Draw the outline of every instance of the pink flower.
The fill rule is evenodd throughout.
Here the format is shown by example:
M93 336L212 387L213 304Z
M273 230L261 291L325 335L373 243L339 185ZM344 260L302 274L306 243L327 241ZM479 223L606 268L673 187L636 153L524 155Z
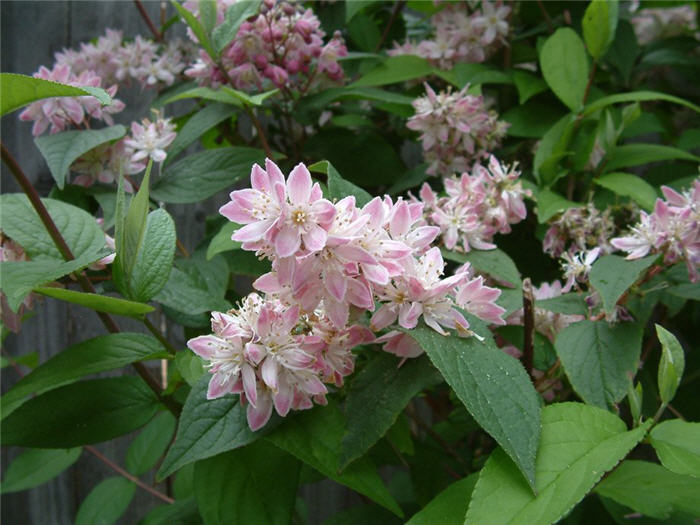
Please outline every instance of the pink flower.
M165 149L173 142L177 135L174 124L168 119L160 118L157 114L157 118L153 123L148 119L143 119L141 124L133 122L131 126L131 137L125 139L124 144L135 152L131 156L132 162L140 162L150 157L154 162L160 163L164 161L167 155Z

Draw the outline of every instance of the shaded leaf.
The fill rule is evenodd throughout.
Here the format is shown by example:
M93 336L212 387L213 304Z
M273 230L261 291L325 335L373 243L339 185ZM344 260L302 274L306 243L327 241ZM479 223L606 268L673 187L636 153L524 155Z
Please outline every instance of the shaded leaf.
M127 471L136 476L140 476L154 467L165 452L173 436L177 422L175 418L170 412L165 411L158 414L146 425L132 442L127 451L125 465Z
M590 282L600 295L606 312L611 314L615 309L617 302L624 293L643 276L647 269L659 258L656 254L640 259L630 260L614 255L606 255L596 260L590 271Z
M5 494L24 490L38 486L54 478L77 461L82 453L82 448L73 448L71 449L28 449L14 459L6 469L1 486L1 493Z
M115 476L106 479L94 487L80 505L76 518L75 525L108 525L116 522L129 506L135 492L136 486L132 481L120 476Z
M131 301L119 298L91 293L79 292L62 288L50 287L36 287L33 291L40 294L71 303L87 307L96 311L120 315L142 319L144 315L155 310L152 306L144 303Z

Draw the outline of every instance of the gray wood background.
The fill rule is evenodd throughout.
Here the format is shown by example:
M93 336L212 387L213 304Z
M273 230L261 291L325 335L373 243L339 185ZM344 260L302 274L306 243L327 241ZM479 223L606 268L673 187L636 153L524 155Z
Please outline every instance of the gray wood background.
M74 47L103 33L106 27L122 30L126 38L139 34L151 36L132 1L2 1L0 5L1 27L1 45L0 66L2 71L32 75L41 65L52 66L54 53L65 47ZM95 485L116 473L85 450L77 463L52 481L31 490L2 496L0 516L4 525L67 525L73 523L80 503ZM41 363L73 343L106 333L94 312L46 298L39 301L34 308L35 316L24 323L20 334L10 334L5 341L4 352L14 356L38 350ZM19 122L16 113L2 119L2 140L15 157L43 197L51 190L53 180L33 141L31 123ZM359 501L359 496L329 480L304 486L300 492L307 505L310 525L319 523L345 506ZM220 197L195 205L167 206L176 221L179 239L192 251L203 236L205 215L216 212L222 201ZM127 104L127 110L117 116L116 121L125 124L148 115L148 104L153 92L142 92L136 87L118 94ZM138 488L131 506L118 523L136 524L147 512L162 502ZM96 446L100 451L113 461L123 465L127 448L133 436L127 436ZM11 174L2 166L1 188L3 193L20 191ZM19 377L11 366L2 371L2 392L6 392ZM14 447L2 449L1 466L3 470L21 450ZM156 24L160 19L161 2L143 2ZM182 348L184 342L181 330L168 328L170 339ZM119 325L128 330L142 331L141 326L118 318ZM151 483L153 475L149 474L142 478ZM172 7L168 5L168 17L172 12Z

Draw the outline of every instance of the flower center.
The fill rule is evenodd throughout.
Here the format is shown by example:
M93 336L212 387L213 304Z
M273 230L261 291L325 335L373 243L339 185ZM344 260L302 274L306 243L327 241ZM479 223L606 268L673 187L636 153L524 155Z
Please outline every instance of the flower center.
M305 223L306 221L307 215L305 211L301 210L297 210L292 213L292 220L294 224L300 225Z

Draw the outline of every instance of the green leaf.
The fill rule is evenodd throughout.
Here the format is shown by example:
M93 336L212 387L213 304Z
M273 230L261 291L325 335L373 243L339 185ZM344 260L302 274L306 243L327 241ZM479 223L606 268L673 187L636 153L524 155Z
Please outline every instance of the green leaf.
M96 130L74 130L37 137L35 143L45 160L59 188L63 189L66 177L73 162L87 152L100 145L123 137L127 130L122 124Z
M414 99L408 96L378 88L368 87L354 87L347 86L338 88L331 88L310 96L305 97L300 101L302 106L307 109L322 110L328 107L330 103L340 100L368 100L376 102L382 102L406 107L412 112L411 105Z
M610 105L619 103L638 102L654 100L661 100L670 102L688 107L696 112L700 112L700 107L690 102L678 97L661 92L649 91L635 91L627 93L621 93L600 98L589 104L584 109L583 116L587 116Z
M20 355L15 355L6 357L4 356L0 356L0 368L5 368L11 365L10 358L16 364L25 366L31 369L35 368L38 364L39 360L38 352L35 351Z
M209 36L217 23L216 0L198 0L198 6L199 12L203 27L205 31Z
M185 465L203 459L249 444L258 438L261 432L255 433L248 428L245 408L240 405L239 396L231 395L208 401L206 395L210 376L206 373L192 389L185 402L179 422L175 440L162 463L156 478L162 480Z
M582 24L584 39L589 52L593 58L597 60L604 55L615 38L618 18L618 4L617 0L592 0L585 11Z
M206 254L207 260L209 260L219 253L233 250L237 250L241 248L241 243L231 239L234 232L241 228L241 225L231 222L226 222L212 239L208 245Z
M512 84L513 80L508 73L499 70L487 65L474 63L457 63L451 70L447 71L436 69L434 73L461 90L469 84L478 89L481 84Z
M135 492L136 484L122 476L113 476L102 481L92 489L80 506L75 521L75 525L109 525L115 523L128 508Z
M466 523L497 525L548 525L559 520L587 494L604 473L614 467L645 435L649 423L627 432L624 422L614 415L597 408L576 403L559 403L545 407L542 411L542 433L536 461L536 497L518 474L516 467L500 448L493 452L480 473L466 516Z
M519 362L493 345L478 341L475 337L461 338L454 335L445 337L424 325L407 332L424 350L474 418L506 451L516 463L531 486L535 487L535 457L540 431L540 400L525 370Z
M70 449L28 449L16 458L12 462L6 469L1 486L1 493L4 494L26 490L42 484L54 478L77 461L83 451L80 447Z
M40 79L13 73L0 73L0 90L2 97L0 104L0 117L38 100L55 97L93 96L99 100L102 105L110 105L113 101L106 91L100 88L86 86L82 87L76 87L52 81Z
M700 423L687 422L677 419L665 421L654 427L650 434L650 441L661 463L669 470L677 474L693 476L700 479Z
M192 30L200 46L202 46L207 53L215 62L218 57L218 54L213 47L205 29L199 20L187 9L181 5L175 0L171 0L171 3L185 22Z
M128 297L132 296L130 288L130 284L137 258L142 247L146 229L146 224L149 211L149 186L152 161L150 161L140 187L138 191L131 201L124 220L123 231L123 243L116 243L116 257L114 263L118 268L126 288L120 291Z
M200 512L207 525L249 524L264 525L286 525L290 522L294 509L299 477L300 462L285 452L263 441L258 441L245 447L199 461L195 464L194 479L195 494Z
M176 353L174 361L176 366L182 377L191 387L194 387L200 379L206 373L205 363L201 358L188 349Z
M101 258L105 254L95 253L87 253L77 259L61 263L54 261L39 260L35 261L6 261L0 262L0 290L6 295L9 307L15 313L28 294L35 288L81 269Z
M163 455L168 447L175 431L176 423L176 419L170 412L164 411L157 415L146 425L132 442L127 451L125 465L127 471L136 476L140 476L152 469Z
M539 224L545 223L551 218L557 214L569 208L583 206L579 203L573 202L550 190L546 189L542 189L537 192L537 206L536 210Z
M64 261L63 257L51 238L27 197L21 194L5 194L0 197L0 221L4 234L22 246L29 257L34 261ZM41 199L43 203L74 256L78 259L87 254L100 253L105 247L105 236L93 216L78 207L52 199ZM93 262L100 257L88 261Z
M544 182L549 185L553 184L553 180L558 173L556 162L552 168L553 160L558 161L568 154L567 149L575 128L576 128L576 120L573 113L568 113L562 117L543 135L535 153L534 162L534 173L538 181Z
M354 16L360 12L366 7L376 3L377 0L349 0L345 2L345 23L349 22Z
M401 412L412 398L425 388L440 382L441 378L426 357L410 360L398 368L399 360L393 355L383 352L376 355L356 376L351 383L346 397L345 412L347 420L347 433L343 436L339 467L344 468L353 461L362 456L381 438L394 423ZM367 411L367 406L372 406L372 411Z
M381 32L377 24L370 15L359 13L347 24L347 29L349 37L356 47L364 51L371 52L375 50L381 41Z
M657 336L662 346L662 353L658 371L658 384L660 397L663 403L668 403L672 400L681 381L685 366L685 356L682 348L676 337L662 326L655 324Z
M376 466L366 457L357 460L351 464L340 474L340 458L344 426L343 415L335 404L330 403L325 407L317 407L312 410L305 411L288 418L276 429L264 438L278 447L288 452L329 478L350 488L366 496L398 516L402 516L402 511L383 483L376 470Z
M572 28L559 28L554 34L547 39L541 49L540 56L540 65L545 80L557 97L572 111L578 111L582 105L589 72L588 61L584 45L577 33Z
M533 96L547 90L547 84L540 78L531 73L521 70L513 70L511 74L514 83L518 91L519 99L519 104L522 105Z
M106 441L135 430L150 420L158 409L158 401L155 395L140 378L132 376L118 377L83 381L52 390L29 400L3 420L2 444L49 448L66 448Z
M640 382L635 386L631 383L627 396L628 402L630 406L630 410L633 426L637 426L641 419L643 403L643 390L642 383Z
M224 22L215 28L212 33L212 43L218 55L235 37L242 23L248 18L258 13L261 2L261 0L246 0L239 1L229 7L226 13Z
M385 61L378 65L352 84L351 87L357 87L378 86L390 84L426 77L433 73L433 68L426 59L417 56L409 55L388 57Z
M166 285L172 268L176 244L176 234L174 221L165 209L160 208L147 215L143 240L139 247L131 274L127 282L130 295L133 299L143 302L148 301Z
M590 272L590 282L600 295L606 312L611 314L615 309L616 305L621 296L644 275L649 267L659 258L656 254L638 260L628 260L622 257L614 255L606 255L595 261Z
M388 189L387 193L391 195L397 195L411 188L417 187L431 176L427 173L428 163L422 163L409 170Z
M328 197L332 200L338 200L351 195L355 196L357 206L361 207L371 201L373 197L368 192L343 178L329 161L320 161L308 167L310 171L325 173L328 177L327 181L328 185Z
M521 275L512 259L504 252L497 248L492 250L472 250L467 253L460 253L442 249L442 254L444 258L463 264L468 261L474 269L481 273L487 274L497 279L519 287L522 281Z
M61 288L49 287L36 287L33 291L43 295L71 303L78 304L97 311L141 319L145 314L156 310L151 305L98 294L79 292Z
M620 402L627 393L639 361L643 329L636 323L622 323L612 326L605 321L595 321L584 320L571 325L560 332L555 341L555 348L567 375L574 389L587 403L606 408Z
M84 376L119 368L134 362L159 358L167 355L159 342L154 338L141 334L122 332L122 333L99 336L74 345L57 354L25 376L0 398L0 404L3 419L28 400L28 395L38 395L61 386L72 383Z
M584 294L572 292L566 294L548 299L536 300L535 306L553 312L575 315L586 315L588 312L588 307L585 301Z
M469 502L478 478L478 474L474 473L467 477L453 483L440 493L421 510L412 517L405 525L463 525Z
M641 165L660 161L678 159L697 163L700 162L700 157L677 148L658 144L646 144L637 143L617 146L609 153L609 161L605 167L606 172L612 172L621 168Z
M260 259L252 252L240 250L224 253L223 257L225 257L231 273L235 275L245 275L256 278L265 273L271 271L271 264L269 260L265 259Z
M266 157L262 150L244 147L231 147L205 151L191 155L167 167L165 172L154 185L152 191L152 197L157 200L169 203L188 203L201 201L225 189L233 189L234 184L239 180L250 176L251 167L255 163L262 164Z
M138 525L203 525L196 502L192 496L186 499L178 499L172 504L161 505L153 508Z
M230 118L237 113L237 109L230 105L219 103L214 103L206 106L191 117L179 131L174 141L168 148L168 156L163 165L171 164L169 162L207 131L222 122Z
M619 195L631 198L640 205L647 210L652 210L658 197L658 193L654 187L640 177L632 174L616 172L606 174L592 180L598 185L610 190Z
M676 512L687 514L694 518L700 515L700 500L697 496L700 492L700 479L674 473L657 464L642 461L626 460L597 486L595 490L599 495L609 498L647 516L661 520L666 519Z
M501 120L508 122L510 124L506 131L507 135L514 137L529 138L542 138L564 115L563 110L557 105L537 100L532 100L525 104L516 106L507 111L501 115Z

